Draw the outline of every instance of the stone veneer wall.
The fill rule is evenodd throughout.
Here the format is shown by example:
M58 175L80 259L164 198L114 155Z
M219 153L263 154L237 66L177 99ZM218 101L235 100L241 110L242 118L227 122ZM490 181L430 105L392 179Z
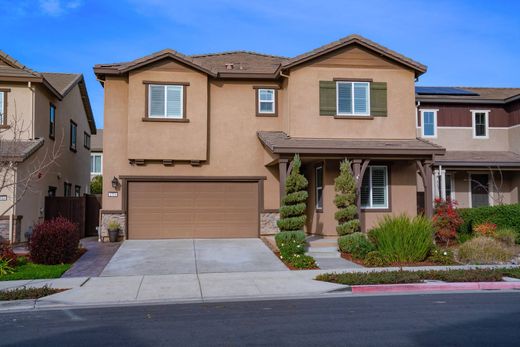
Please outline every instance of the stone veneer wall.
M260 234L263 235L271 235L275 234L279 232L276 222L279 220L280 216L278 212L266 212L260 214Z
M108 241L108 230L107 226L110 221L114 220L118 221L121 226L119 237L126 240L126 216L123 212L107 211L101 211L101 220L100 224L101 232L101 241Z

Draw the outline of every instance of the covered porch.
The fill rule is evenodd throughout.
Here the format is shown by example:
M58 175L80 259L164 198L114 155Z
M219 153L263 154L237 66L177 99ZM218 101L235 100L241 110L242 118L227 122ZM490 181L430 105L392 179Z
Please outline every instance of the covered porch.
M424 198L425 214L431 216L433 212L433 193L432 166L436 155L442 155L445 150L441 147L419 139L332 139L292 138L282 132L258 132L260 140L273 159L266 165L278 168L281 200L285 193L285 180L291 169L291 161L295 154L299 154L302 161L302 172L309 181L309 190L307 233L326 236L336 236L334 213L337 211L333 201L335 196L334 179L338 176L340 163L344 158L351 161L353 174L356 181L357 197L357 207L362 230L366 231L375 225L384 215L405 213L414 216L417 212L417 186L420 185L425 193Z

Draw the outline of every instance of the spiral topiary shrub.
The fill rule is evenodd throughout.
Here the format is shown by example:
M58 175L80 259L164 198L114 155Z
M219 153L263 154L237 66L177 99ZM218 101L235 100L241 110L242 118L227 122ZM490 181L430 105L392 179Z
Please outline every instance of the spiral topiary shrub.
M341 236L351 234L360 231L360 223L357 217L356 194L356 183L351 171L349 160L343 160L340 165L340 175L335 180L335 188L336 194L334 202L338 210L335 214L335 218L338 222L338 226L336 228L337 233Z
M306 220L306 201L308 197L308 194L306 190L308 183L307 179L300 173L301 161L298 155L295 155L293 162L293 166L291 171L285 182L285 187L286 195L282 201L282 205L280 208L280 220L278 220L277 225L281 232L303 230Z

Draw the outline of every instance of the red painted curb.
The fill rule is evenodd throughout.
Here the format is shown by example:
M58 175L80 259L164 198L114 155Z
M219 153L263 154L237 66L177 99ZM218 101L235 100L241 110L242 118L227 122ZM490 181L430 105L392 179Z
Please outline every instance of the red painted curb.
M351 286L352 293L384 293L433 291L455 291L478 290L495 290L516 289L520 289L520 282L457 282L455 283L424 283L402 284L365 285L357 285Z

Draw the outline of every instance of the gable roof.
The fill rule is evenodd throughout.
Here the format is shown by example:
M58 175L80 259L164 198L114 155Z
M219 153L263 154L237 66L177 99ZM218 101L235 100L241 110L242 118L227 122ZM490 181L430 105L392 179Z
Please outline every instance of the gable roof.
M520 88L499 88L477 87L416 87L416 99L423 102L427 102L466 103L479 103L502 104L508 103L513 101L520 100ZM452 89L463 91L470 93L464 94L446 94L436 91L448 90ZM425 92L420 90L427 90ZM418 91L422 91L419 94Z
M128 62L108 64L98 64L94 66L94 71L99 80L103 80L106 75L121 75L138 68L165 58L173 59L215 78L254 78L275 79L280 77L280 72L350 45L359 45L369 50L394 61L415 71L417 77L426 71L426 66L385 47L358 35L351 35L295 57L291 58L248 51L234 51L194 55L189 56L170 49L166 49L138 59Z
M282 65L283 69L288 69L308 61L319 57L337 50L354 44L359 45L363 47L410 68L415 71L417 77L418 76L426 72L427 68L426 66L399 53L372 41L360 35L353 34L310 51L297 56L286 61Z
M23 82L27 81L41 83L53 94L60 100L63 100L74 87L78 85L89 125L90 130L92 134L96 134L96 126L87 91L83 75L82 74L68 73L37 72L24 65L6 53L0 50L0 81L6 81L15 82L19 81Z

